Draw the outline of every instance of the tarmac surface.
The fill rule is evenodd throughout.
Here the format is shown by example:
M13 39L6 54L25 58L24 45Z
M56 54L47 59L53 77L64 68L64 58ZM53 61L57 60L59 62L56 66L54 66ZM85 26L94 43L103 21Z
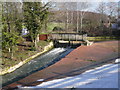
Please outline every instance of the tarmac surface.
M40 83L52 80L66 77L71 76L77 75L85 71L85 69L79 69L81 68L98 62L107 60L117 58L118 56L118 42L120 41L105 41L103 42L98 42L94 43L90 46L81 46L72 51L72 52L63 58L59 61L52 65L42 70L32 74L22 79L7 86L4 88L13 88L20 85L21 86L34 86L40 84ZM87 69L89 69L88 67Z

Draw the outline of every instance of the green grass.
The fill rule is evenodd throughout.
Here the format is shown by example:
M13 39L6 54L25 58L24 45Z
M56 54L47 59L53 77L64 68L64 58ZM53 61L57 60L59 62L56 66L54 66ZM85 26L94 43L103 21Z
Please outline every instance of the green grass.
M40 49L36 51L31 51L31 49L30 51L31 47L19 46L18 45L18 49L13 53L13 57L11 60L11 53L10 53L3 51L2 54L2 64L0 66L2 69L7 68L13 66L26 59L30 57L31 56L32 56L41 51L42 51L45 46L49 44L49 42L47 41L41 41L37 43L40 48ZM26 44L29 45L34 44L32 42L30 43L30 42Z
M40 41L37 43L39 47L40 45L43 49L46 45L48 45L49 42L45 41L41 41L43 40Z
M48 34L50 33L46 33L42 32L42 33L39 34Z
M62 23L51 22L49 23L48 24L47 30L52 31L54 27L58 26L59 27L64 28L66 26L64 25L66 24Z
M5 55L2 55L6 57L2 57L2 67L1 65L2 69L3 69L7 67L13 66L19 63L19 62L24 60L28 58L36 53L35 51L17 51L14 53L12 54L14 55L12 59L10 58L11 54L12 53L3 53L5 52L1 53Z
M87 37L87 40L92 41L104 41L113 40L117 40L119 38L117 38L113 36L114 37L106 36L107 37L102 36L104 37L100 36L98 37Z

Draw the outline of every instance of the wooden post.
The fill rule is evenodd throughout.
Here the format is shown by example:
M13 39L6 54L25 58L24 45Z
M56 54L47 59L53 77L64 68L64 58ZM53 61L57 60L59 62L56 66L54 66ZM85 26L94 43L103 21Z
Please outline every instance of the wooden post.
M69 47L70 45L70 40L69 42Z
M68 34L68 38L70 42L70 36L69 35L71 34Z
M75 34L75 38L77 42L77 36L76 35L78 34Z

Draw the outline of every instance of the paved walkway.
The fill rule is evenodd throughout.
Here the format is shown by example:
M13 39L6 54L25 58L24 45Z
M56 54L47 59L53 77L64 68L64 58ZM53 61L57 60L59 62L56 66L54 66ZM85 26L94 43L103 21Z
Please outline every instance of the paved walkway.
M65 77L72 75L76 75L81 73L85 70L80 70L76 72L71 72L74 71L82 67L84 67L88 65L93 64L100 61L108 59L112 59L113 58L118 57L118 41L107 41L105 42L94 43L93 45L89 46L81 46L77 48L74 50L64 58L62 59L58 62L51 66L50 66L47 68L32 74L25 78L18 81L7 86L8 87L15 87L16 85L20 85L25 86L23 85L32 86L37 85L43 82L55 79L57 79ZM68 73L70 74L67 74Z
M30 86L20 87L20 89L27 89L27 88L31 89L48 88L118 88L118 64L111 63L111 64L102 65L102 66L92 69L88 70L83 73L82 74L69 77L66 77L61 79L57 79L45 82L43 82L43 83L36 86Z

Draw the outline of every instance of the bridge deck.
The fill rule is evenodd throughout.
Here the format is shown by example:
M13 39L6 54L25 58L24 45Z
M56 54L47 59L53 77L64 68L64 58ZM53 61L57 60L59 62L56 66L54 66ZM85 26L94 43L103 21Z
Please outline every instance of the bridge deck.
M75 41L79 41L84 40L85 41L87 37L87 34L80 35L79 33L53 33L51 34L49 39L54 40L62 40Z

